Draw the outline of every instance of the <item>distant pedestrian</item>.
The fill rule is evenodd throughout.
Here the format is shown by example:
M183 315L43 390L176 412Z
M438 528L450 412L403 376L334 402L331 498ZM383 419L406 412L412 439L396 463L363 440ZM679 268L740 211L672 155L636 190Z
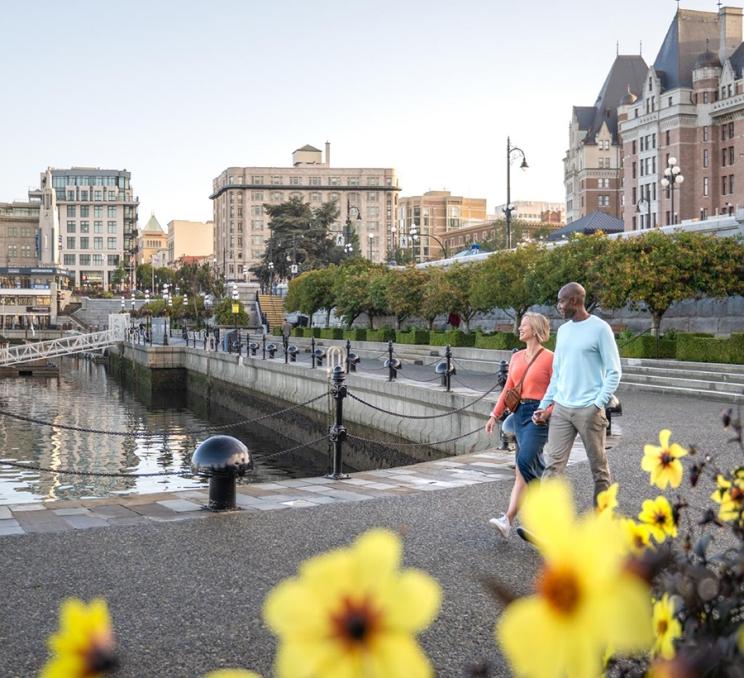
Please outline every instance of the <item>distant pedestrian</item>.
M293 329L293 325L285 315L284 321L281 327L281 332L283 340L284 346L287 346Z
M608 323L596 316L589 314L585 307L586 290L579 284L572 281L559 290L557 307L562 316L570 321L558 328L552 378L539 407L533 415L536 423L550 421L548 440L545 449L546 468L543 477L551 477L564 472L577 433L581 438L589 461L594 483L594 499L612 483L605 449L607 422L605 408L619 384L621 376L621 362L612 330ZM552 414L547 408L554 403Z
M451 312L448 317L448 324L455 330L459 329L461 323L461 319L459 314L455 312Z

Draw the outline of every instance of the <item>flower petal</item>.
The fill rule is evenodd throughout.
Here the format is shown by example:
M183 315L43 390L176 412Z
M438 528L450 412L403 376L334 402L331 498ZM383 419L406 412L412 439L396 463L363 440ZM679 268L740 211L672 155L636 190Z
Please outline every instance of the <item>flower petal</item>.
M669 448L669 442L671 435L671 429L662 429L659 434L659 439L661 447L665 449Z

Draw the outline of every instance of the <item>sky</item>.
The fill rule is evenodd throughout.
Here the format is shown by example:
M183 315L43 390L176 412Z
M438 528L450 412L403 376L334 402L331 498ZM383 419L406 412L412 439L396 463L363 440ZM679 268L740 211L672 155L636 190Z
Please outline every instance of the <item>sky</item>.
M0 0L4 27L0 48L0 201L25 200L46 167L83 166L130 170L142 228L153 212L164 227L172 219L211 220L211 181L229 166L291 166L291 152L307 143L321 149L330 140L332 167L395 167L403 196L444 189L454 194L487 199L489 212L506 199L506 136L527 155L528 171L512 166L512 200L564 201L563 170L572 105L593 105L619 48L621 54L642 54L651 65L677 8L675 0L569 0L447 0L286 0L276 3L254 0L132 0L116 3ZM714 0L685 0L681 8L718 11Z

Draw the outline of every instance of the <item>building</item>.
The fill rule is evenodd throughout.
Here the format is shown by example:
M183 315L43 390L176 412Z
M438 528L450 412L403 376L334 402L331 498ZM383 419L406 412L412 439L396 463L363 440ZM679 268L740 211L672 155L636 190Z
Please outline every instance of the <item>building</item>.
M564 158L564 183L566 198L565 221L569 223L596 211L601 211L619 218L622 214L622 148L618 127L618 107L627 93L640 91L648 66L640 55L617 55L608 75L593 106L574 106L569 129L569 147Z
M293 151L292 167L229 167L213 180L214 240L213 250L217 269L230 280L247 280L251 278L249 268L261 261L270 232L264 204L276 205L295 197L307 202L314 208L331 201L336 202L339 210L338 220L331 227L337 238L343 238L345 222L349 219L357 233L363 255L375 261L384 261L397 207L398 182L393 168L335 168L330 164L330 144L326 143L324 161L322 151L309 145Z
M175 262L185 256L202 257L213 257L214 229L214 223L210 221L206 222L179 220L171 220L167 226L167 239L166 248L168 252L168 265L173 266Z
M544 223L556 225L562 225L566 223L566 217L565 204L558 202L534 201L516 201L511 204L515 207L512 214L512 220L518 220L530 223ZM504 219L504 209L507 205L503 204L495 207L495 215L488 218L499 219Z
M29 199L40 204L40 259L43 266L54 266L60 263L74 274L75 286L79 288L101 288L107 290L112 286L112 278L119 267L123 265L129 281L133 281L135 266L138 198L134 196L131 184L131 173L125 170L112 170L82 167L67 169L50 168L41 175L41 188L29 191Z
M450 191L429 191L420 196L406 196L399 199L398 209L397 232L399 236L398 246L404 243L411 247L410 237L411 229L414 225L420 236L415 244L417 260L422 261L439 258L443 255L442 248L437 240L442 241L449 232L454 231L484 222L487 216L486 199L452 196Z
M167 234L153 214L139 234L137 240L137 264L146 264L151 263L153 255L158 251L162 249L167 249Z
M0 203L0 267L37 267L39 256L39 221L40 205L36 202L13 202L11 203Z
M684 219L703 219L733 212L744 205L744 141L744 45L742 41L742 8L722 6L718 12L677 10L653 64L647 71L641 87L624 101L618 112L624 152L624 220L626 229L633 230L680 223ZM664 181L669 165L674 163L676 176L685 179L666 187Z
M572 236L577 234L590 235L600 231L607 234L611 234L624 232L624 223L622 220L603 212L598 211L576 220L561 228L554 231L548 235L547 240L553 242L557 242L563 240L567 240Z

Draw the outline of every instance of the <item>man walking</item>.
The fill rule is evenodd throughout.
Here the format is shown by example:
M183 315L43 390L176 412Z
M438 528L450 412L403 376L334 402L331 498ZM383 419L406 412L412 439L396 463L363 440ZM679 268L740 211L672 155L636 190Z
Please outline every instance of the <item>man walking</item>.
M576 435L580 436L586 451L594 481L594 499L611 485L610 473L605 449L607 421L604 408L620 383L621 363L613 333L608 323L596 316L589 314L585 307L586 290L579 284L572 281L559 290L557 307L562 316L569 321L558 329L554 356L552 377L546 392L533 416L535 424L546 424L550 418L548 439L544 449L546 464L543 479L562 473L566 466Z
M282 335L283 343L285 350L288 346L289 339L293 330L293 326L285 315L284 321L281 327L281 331Z

